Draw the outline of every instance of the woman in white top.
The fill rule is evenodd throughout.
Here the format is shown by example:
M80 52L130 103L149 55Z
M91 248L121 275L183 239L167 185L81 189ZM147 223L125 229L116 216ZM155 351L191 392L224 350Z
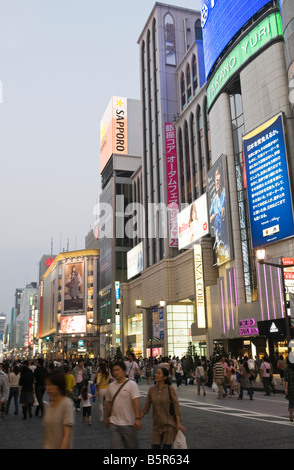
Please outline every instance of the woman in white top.
M12 370L8 375L10 387L10 391L8 401L6 407L6 414L9 414L9 409L12 398L14 399L15 410L14 415L18 415L18 403L19 389L19 385L20 375L18 366L15 365Z

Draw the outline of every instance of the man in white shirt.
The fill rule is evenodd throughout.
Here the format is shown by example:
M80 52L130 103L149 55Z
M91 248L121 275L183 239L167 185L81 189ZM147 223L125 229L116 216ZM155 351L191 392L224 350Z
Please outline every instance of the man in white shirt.
M137 363L134 359L134 355L133 354L129 354L128 359L129 360L125 362L126 368L126 377L130 379L131 380L135 380L136 376L136 374L139 374L140 376L140 369Z
M110 449L139 449L136 431L141 429L140 410L140 392L137 384L132 380L126 379L126 366L124 362L118 362L113 365L112 374L115 380L108 388L106 395L106 411L105 424L108 429L109 427L110 443Z

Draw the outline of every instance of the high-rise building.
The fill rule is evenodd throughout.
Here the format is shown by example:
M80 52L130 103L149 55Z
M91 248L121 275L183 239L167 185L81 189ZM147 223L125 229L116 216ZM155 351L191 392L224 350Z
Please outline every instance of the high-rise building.
M126 235L125 227L129 217L126 210L133 200L131 175L141 166L142 147L141 102L137 100L114 96L110 101L101 120L100 169L102 180L102 189L96 213L97 217L97 223L93 230L99 242L100 252L100 276L98 321L100 325L100 353L102 357L110 355L117 346L121 346L121 327L117 327L121 323L120 307L118 295L119 289L115 287L121 284L127 280L127 253L132 245L132 239Z
M145 215L143 236L136 238L137 245L133 248L128 267L132 273L128 283L123 285L124 337L126 344L132 344L136 352L145 356L154 355L185 355L192 339L191 326L195 319L195 292L192 250L179 251L177 217L180 204L188 204L205 192L205 176L209 168L210 162L207 116L205 103L205 76L200 12L160 3L156 3L149 16L138 41L140 52L143 141L142 169L133 176L135 201L140 201L141 192L135 191L136 186L142 179L142 199ZM195 128L193 147L194 154L188 156L187 131L193 124ZM202 355L206 353L206 330L197 336L198 353ZM143 247L144 270L135 270L134 266L141 256L141 247ZM205 246L205 259L211 260L211 241ZM182 116L184 112L188 115L187 124ZM141 306L136 307L136 300L142 300ZM201 167L201 175L195 173ZM196 136L196 122L199 130ZM165 306L160 305L165 301Z

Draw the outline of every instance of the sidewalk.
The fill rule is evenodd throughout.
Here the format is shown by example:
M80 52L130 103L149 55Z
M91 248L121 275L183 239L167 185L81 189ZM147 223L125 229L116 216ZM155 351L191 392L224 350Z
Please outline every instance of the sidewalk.
M281 386L281 379L279 374L275 374L273 375L274 379L274 385L277 393L285 394L285 387L283 383ZM259 375L258 375L256 379L253 383L253 390L259 391L264 389L262 381Z

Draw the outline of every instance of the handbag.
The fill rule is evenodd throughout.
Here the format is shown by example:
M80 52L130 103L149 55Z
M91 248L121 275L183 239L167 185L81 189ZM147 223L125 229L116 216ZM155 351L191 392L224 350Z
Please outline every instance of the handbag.
M186 438L182 431L179 430L176 436L175 440L173 444L173 449L185 449L189 448L187 446Z
M170 400L169 410L169 414L174 417L175 415L174 405L172 399L170 391L170 387L168 384L168 388Z

